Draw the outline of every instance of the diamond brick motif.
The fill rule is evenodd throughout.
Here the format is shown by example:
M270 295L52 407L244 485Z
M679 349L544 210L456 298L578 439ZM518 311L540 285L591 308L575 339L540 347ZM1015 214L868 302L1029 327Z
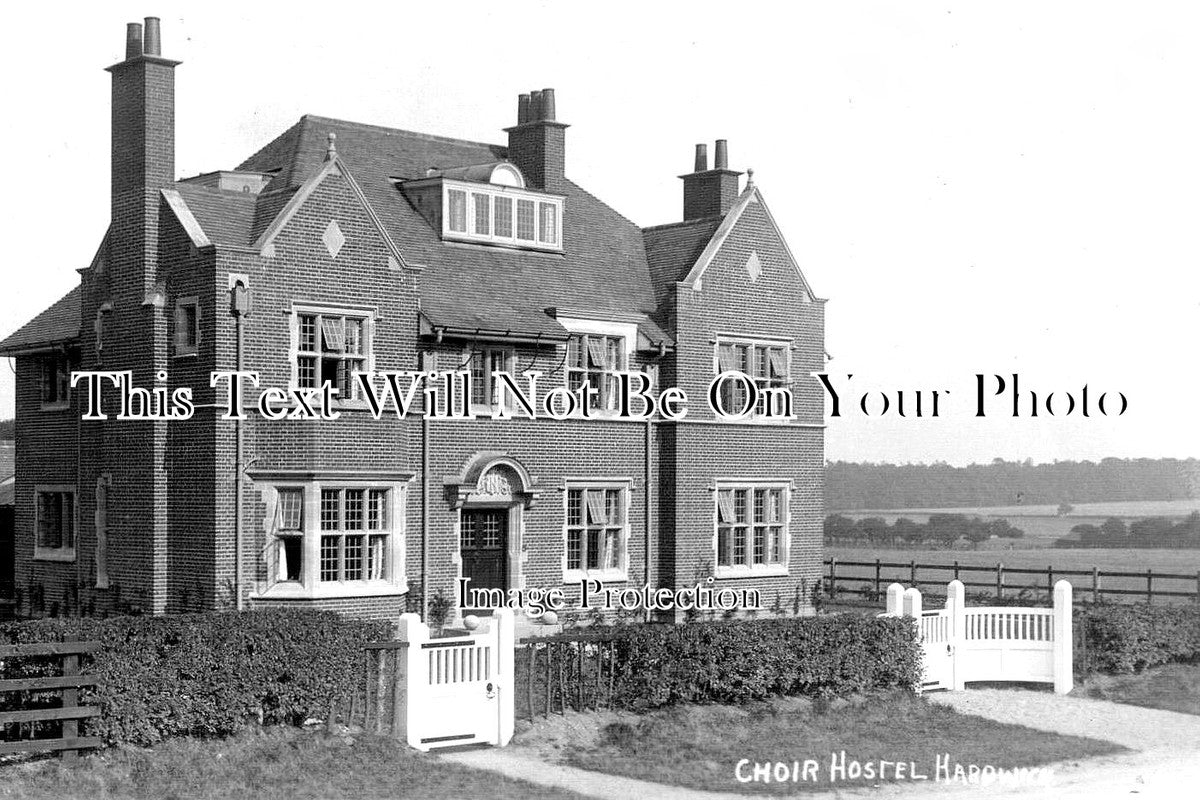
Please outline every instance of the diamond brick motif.
M346 239L339 226L336 220L331 220L327 226L321 238L332 258L336 258L345 243Z
M746 269L752 282L756 282L762 275L763 270L758 256L756 251L752 251L746 263Z

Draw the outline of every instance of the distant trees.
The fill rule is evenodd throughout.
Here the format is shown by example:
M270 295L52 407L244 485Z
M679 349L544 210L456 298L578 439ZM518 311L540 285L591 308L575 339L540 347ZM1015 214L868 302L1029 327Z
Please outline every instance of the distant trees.
M7 419L3 420L0 420L0 441L9 441L15 439L15 419Z
M890 525L881 517L870 517L855 521L843 515L835 514L826 517L824 525L825 542L832 545L868 545L879 547L931 546L950 547L962 539L974 546L992 538L1021 538L1025 532L1014 527L1005 519L984 520L960 514L931 514L927 523L918 523L908 518L899 518Z
M1112 501L1196 499L1200 481L1200 459L1105 459L1099 462L1062 461L1049 464L995 460L988 464L974 464L964 467L953 467L944 463L903 465L839 462L826 464L826 508L840 510L1005 506L1010 505L1058 505L1067 497L1071 504Z
M1175 522L1165 517L1154 517L1136 520L1127 526L1122 519L1111 517L1099 526L1092 524L1078 524L1071 528L1072 536L1056 540L1054 546L1062 548L1082 547L1133 548L1200 548L1200 512L1194 512L1182 521Z

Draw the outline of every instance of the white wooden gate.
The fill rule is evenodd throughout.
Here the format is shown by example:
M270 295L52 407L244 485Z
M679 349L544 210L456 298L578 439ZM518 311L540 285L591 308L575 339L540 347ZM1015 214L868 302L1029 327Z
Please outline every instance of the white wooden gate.
M407 613L400 616L399 639L406 643L404 655L398 663L397 687L404 688L397 723L408 745L420 750L469 744L507 745L514 731L514 622L511 609L497 609L491 618L469 635L431 639L429 629L416 614Z
M1052 682L1057 693L1068 693L1073 687L1072 638L1072 586L1065 580L1054 585L1054 609L1017 607L965 607L965 588L959 580L948 583L946 607L942 610L923 612L920 592L915 588L904 589L900 584L889 585L887 595L887 615L908 616L917 620L924 655L922 689L963 689L969 681Z

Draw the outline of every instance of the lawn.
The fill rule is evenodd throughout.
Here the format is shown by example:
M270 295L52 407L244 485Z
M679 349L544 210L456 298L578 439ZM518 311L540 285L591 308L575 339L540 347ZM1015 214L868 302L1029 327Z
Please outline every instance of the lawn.
M87 798L91 800L141 800L253 798L257 800L296 800L352 797L358 800L406 798L487 797L492 800L580 798L575 794L520 781L442 761L433 755L418 753L391 739L367 736L348 738L295 729L276 728L220 740L175 739L152 749L109 749L68 766L54 759L0 767L0 798Z
M1151 708L1200 715L1200 665L1171 664L1131 675L1098 675L1089 677L1083 685L1077 688L1076 692L1088 697Z
M956 765L1013 769L1121 752L1120 746L1095 740L1051 734L961 714L907 694L895 694L843 707L813 707L792 699L743 706L684 706L606 725L595 746L577 745L567 751L567 762L586 769L703 790L765 794L778 794L919 780L938 781L940 757L947 766L946 777L953 780ZM740 782L737 776L752 776L754 763L784 764L788 777L784 781ZM869 763L877 775L883 770L883 780L864 777ZM857 762L863 773L855 780L850 762ZM810 759L814 764L806 774L804 763Z

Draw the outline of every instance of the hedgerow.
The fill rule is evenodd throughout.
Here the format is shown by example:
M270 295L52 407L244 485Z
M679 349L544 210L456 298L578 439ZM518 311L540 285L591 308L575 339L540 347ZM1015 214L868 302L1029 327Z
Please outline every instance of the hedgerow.
M1103 604L1076 610L1075 624L1079 629L1084 644L1083 663L1078 664L1079 672L1131 673L1152 666L1175 662L1185 662L1200 659L1200 607L1194 605L1154 606L1143 604Z
M769 619L677 625L638 625L615 628L613 702L626 707L643 708L690 702L735 702L781 695L828 697L880 689L914 689L919 682L922 659L915 626L910 619L835 615L822 617Z
M218 736L231 734L252 724L300 724L309 716L326 712L332 697L349 694L361 673L362 644L391 637L391 623L348 620L328 611L268 610L245 613L216 613L170 616L135 616L100 619L48 619L0 625L0 643L26 643L97 639L103 646L85 665L85 672L99 676L102 685L82 693L81 702L99 705L103 715L87 722L87 734L100 736L108 743L153 744L168 737L184 735ZM56 673L56 662L21 659L0 663L0 678Z

